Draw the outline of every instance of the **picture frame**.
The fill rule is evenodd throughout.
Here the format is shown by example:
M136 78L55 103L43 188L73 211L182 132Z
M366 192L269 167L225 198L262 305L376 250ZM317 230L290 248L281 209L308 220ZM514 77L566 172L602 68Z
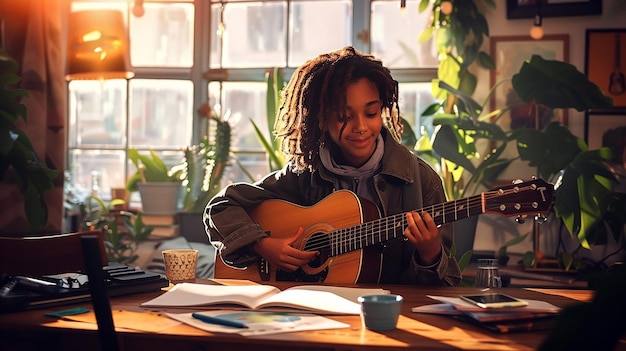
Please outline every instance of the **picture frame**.
M601 88L606 95L613 99L614 107L619 108L626 107L626 28L612 29L586 29L586 36L585 61L585 73L590 80Z
M602 0L591 0L565 1L561 0L557 1L545 0L506 0L506 7L507 19L532 18L539 14L543 17L587 16L588 15L602 15Z
M536 54L547 60L557 60L569 63L569 34L564 34L545 35L541 40L535 40L527 36L493 36L490 40L490 54L494 61L496 68L490 72L490 86L494 87L497 83L490 100L492 110L496 108L501 108L511 103L512 99L518 98L512 88L512 84L510 80L514 74L518 73L524 62ZM528 112L529 105L519 105L507 113L508 118L501 118L501 124L509 120L511 128L524 126L537 128L541 129L546 123L552 120L559 120L563 125L568 126L568 109L560 109L550 110L546 108L542 112L538 121L534 120Z
M620 109L606 110L589 110L585 115L585 141L591 151L607 145L603 145L603 138L606 132L612 130L619 128L626 130L626 108L618 108Z

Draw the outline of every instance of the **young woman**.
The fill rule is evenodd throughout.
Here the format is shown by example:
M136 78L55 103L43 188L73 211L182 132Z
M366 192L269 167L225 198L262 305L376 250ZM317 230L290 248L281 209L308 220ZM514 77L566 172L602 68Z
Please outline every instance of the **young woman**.
M222 262L231 267L246 267L263 259L269 266L282 272L301 272L303 267L311 267L311 261L331 263L329 270L333 269L333 260L319 246L311 245L312 249L294 244L305 235L305 229L294 225L293 233L274 237L249 217L250 212L267 200L280 199L299 207L322 206L319 202L341 189L349 190L365 203L374 203L382 217L400 215L402 226L397 237L375 244L374 252L380 256L380 264L375 269L376 282L389 284L402 283L430 285L459 285L461 275L457 262L450 253L453 237L451 225L438 227L427 212L418 213L414 210L446 201L440 177L423 161L399 143L402 127L398 106L398 84L378 59L349 47L320 55L296 69L283 92L283 101L277 116L274 133L282 140L281 149L289 163L281 170L270 174L254 184L238 183L227 186L207 204L204 219L210 240L222 242L218 247ZM326 213L312 213L320 223L330 222L334 211L330 210ZM287 221L299 222L285 213L275 213ZM295 275L293 280L307 280L301 275ZM373 268L363 265L362 270Z

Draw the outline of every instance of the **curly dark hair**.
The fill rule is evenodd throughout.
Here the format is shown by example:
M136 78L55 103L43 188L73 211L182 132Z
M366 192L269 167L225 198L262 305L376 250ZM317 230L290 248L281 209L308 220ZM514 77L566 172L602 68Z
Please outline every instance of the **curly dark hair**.
M322 54L306 62L295 70L288 83L281 93L282 102L276 117L274 128L274 135L281 140L281 150L292 167L294 172L300 173L312 167L313 159L319 155L319 144L324 142L326 128L330 116L340 113L345 114L347 85L365 77L376 85L380 95L383 121L383 125L398 142L401 138L402 128L398 104L398 82L393 79L388 68L384 67L381 61L371 55L362 53L353 47L349 46L342 49ZM325 127L320 129L319 124Z

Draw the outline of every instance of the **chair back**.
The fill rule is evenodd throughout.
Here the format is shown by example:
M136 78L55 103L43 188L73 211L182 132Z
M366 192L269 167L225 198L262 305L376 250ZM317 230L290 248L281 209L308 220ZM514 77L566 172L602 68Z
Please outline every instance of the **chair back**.
M88 235L94 235L98 236L99 248L98 255L103 267L108 264L104 245L103 235L101 231L86 231L73 233L42 236L22 237L0 237L0 273L12 275L29 275L36 276L80 271L85 273L85 264L82 253L81 237Z
M108 265L102 231L86 231L75 233L17 238L11 237L0 237L0 273L11 275L22 275L35 276L74 272L81 272L87 274L92 303L98 326L98 332L102 351L116 351L120 349L113 321L109 299L106 288L105 276L102 267Z

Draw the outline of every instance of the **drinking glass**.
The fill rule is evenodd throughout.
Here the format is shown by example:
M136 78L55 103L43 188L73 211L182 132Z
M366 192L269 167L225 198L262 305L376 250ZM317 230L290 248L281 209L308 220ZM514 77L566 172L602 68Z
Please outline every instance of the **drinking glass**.
M499 273L498 266L498 259L479 259L475 281L475 287L494 288L500 288L502 285L501 277Z

